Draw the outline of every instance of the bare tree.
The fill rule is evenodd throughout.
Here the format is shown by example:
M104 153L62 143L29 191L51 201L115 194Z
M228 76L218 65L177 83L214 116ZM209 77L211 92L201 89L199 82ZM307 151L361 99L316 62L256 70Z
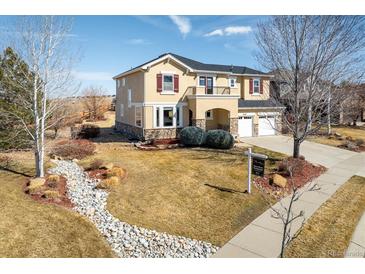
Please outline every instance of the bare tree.
M13 48L21 58L27 65L28 70L24 70L22 77L13 78L13 85L25 92L14 94L22 108L28 109L32 117L32 124L26 121L24 116L14 111L9 111L8 114L16 118L22 124L23 128L31 138L34 144L35 164L37 177L44 177L44 163L46 142L45 135L45 131L53 126L56 121L63 118L54 119L50 124L50 117L58 110L62 107L62 100L56 99L71 93L75 93L78 87L73 80L72 73L72 65L74 62L74 55L70 55L68 39L70 37L71 23L69 19L65 17L43 16L29 16L20 18L14 35L15 40ZM11 80L13 71L4 67L5 72Z
M91 86L83 90L83 94L82 102L88 113L88 118L95 121L101 119L108 108L108 103L105 96L106 92L102 87L97 87Z
M364 60L363 51L365 44L365 37L364 18L357 16L274 16L267 22L259 23L256 39L259 49L257 58L261 65L275 73L277 78L280 82L285 83L285 87L274 100L281 101L281 96L285 95L287 109L283 116L283 123L293 137L293 157L298 158L300 154L300 144L306 139L308 135L313 134L326 124L340 107L341 98L336 97L339 93L335 92L340 83L352 83L363 79L363 68ZM328 118L326 122L324 116Z
M272 217L276 219L280 220L283 226L282 232L282 236L280 253L280 257L283 258L284 256L285 249L289 244L293 240L299 236L301 232L305 222L305 212L306 211L302 210L298 212L294 210L295 203L299 200L302 195L307 192L320 190L319 189L318 185L314 183L310 183L303 187L296 186L293 180L288 180L290 195L284 199L280 201L275 205L271 205L270 207L272 211ZM290 178L293 178L293 175L301 170L302 166L295 158L293 163L287 165L287 169ZM296 222L300 222L296 230L297 231L293 231L293 226Z

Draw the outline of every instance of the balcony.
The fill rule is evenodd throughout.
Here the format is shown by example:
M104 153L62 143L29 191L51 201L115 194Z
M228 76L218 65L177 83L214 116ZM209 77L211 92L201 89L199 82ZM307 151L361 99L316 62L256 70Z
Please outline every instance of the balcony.
M188 90L187 95L219 95L231 95L231 91L230 87L224 86L203 87L195 86L191 86L193 87L188 87Z

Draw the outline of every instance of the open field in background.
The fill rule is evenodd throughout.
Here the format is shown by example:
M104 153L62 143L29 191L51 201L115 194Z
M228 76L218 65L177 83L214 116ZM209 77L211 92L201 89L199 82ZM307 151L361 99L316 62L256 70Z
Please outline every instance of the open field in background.
M201 148L189 149L185 148L168 150L150 151L141 151L126 143L99 143L97 147L98 153L82 161L81 164L86 168L94 159L101 159L106 162L111 162L125 168L128 174L121 184L111 191L108 201L108 208L114 216L128 223L160 231L207 241L221 246L259 215L268 207L267 201L258 190L254 188L251 196L244 192L247 186L247 158L243 155L245 148L237 148L227 151L223 151ZM254 148L255 152L264 153L274 158L281 159L284 155L259 148ZM268 161L266 173L276 167L275 163ZM215 186L232 190L232 192L223 191L211 186Z
M33 156L31 152L13 152L12 157L18 164L12 167L13 172L5 171L0 169L0 257L113 257L114 254L103 238L91 222L75 213L71 211L57 206L41 204L33 200L23 192L23 185L28 176L34 176L33 161ZM14 172L17 172L25 174L15 174Z
M302 231L298 238L293 240L285 251L285 257L307 258L336 257L343 257L347 249L354 230L365 209L365 177L354 176L340 188L339 188L335 194L316 211L304 226Z

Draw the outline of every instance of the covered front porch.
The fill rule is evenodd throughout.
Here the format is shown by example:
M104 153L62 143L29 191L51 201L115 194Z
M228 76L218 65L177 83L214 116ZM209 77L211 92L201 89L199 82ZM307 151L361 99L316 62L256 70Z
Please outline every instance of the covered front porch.
M238 132L238 120L237 99L231 98L224 99L221 98L217 99L193 100L189 100L189 125L199 127L207 131L215 129L221 129L230 132L233 136L237 136Z

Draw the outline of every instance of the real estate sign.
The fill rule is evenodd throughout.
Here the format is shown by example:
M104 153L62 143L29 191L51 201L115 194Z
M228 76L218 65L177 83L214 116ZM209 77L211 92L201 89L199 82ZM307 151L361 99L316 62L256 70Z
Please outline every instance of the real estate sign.
M264 176L265 164L265 159L261 158L257 158L253 157L252 162L252 174L263 177Z

